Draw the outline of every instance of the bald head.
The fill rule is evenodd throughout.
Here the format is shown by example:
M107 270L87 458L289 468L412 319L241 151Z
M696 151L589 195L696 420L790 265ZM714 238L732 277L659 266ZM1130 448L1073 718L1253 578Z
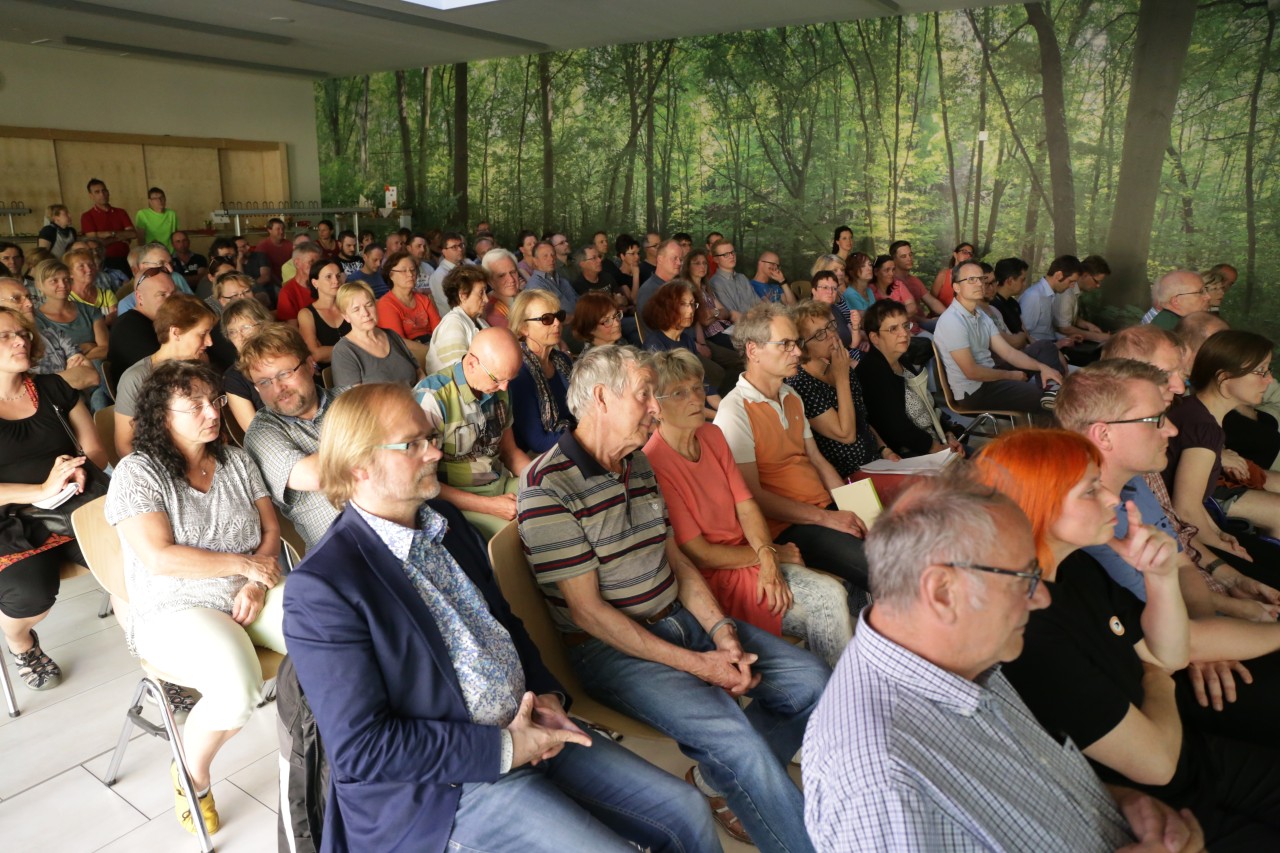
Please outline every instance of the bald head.
M464 375L469 386L475 391L486 394L505 389L508 383L518 375L523 363L523 356L516 338L507 328L490 327L479 331L473 339L463 360Z
M1195 312L1208 310L1209 298L1202 279L1197 272L1186 270L1174 270L1161 277L1156 283L1155 296L1160 306L1182 317Z
M161 305L177 290L175 282L169 273L164 271L154 273L147 275L145 270L135 288L136 302L136 309L149 318L154 319Z
M1220 316L1207 311L1199 311L1184 316L1178 323L1174 330L1189 351L1190 360L1194 360L1195 355L1199 350L1204 341L1218 332L1229 329L1229 325Z

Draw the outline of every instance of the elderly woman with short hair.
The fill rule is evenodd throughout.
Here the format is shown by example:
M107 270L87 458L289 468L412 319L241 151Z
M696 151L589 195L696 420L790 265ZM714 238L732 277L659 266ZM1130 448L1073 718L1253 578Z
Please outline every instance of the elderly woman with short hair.
M218 750L245 725L262 698L263 677L254 645L285 653L281 625L283 592L278 563L280 544L279 527L269 494L252 459L241 449L224 445L221 439L221 408L225 402L217 376L206 364L173 360L157 366L139 391L133 453L117 465L106 502L105 514L120 536L130 609L125 638L133 652L202 695L189 713L183 735L184 753L199 802L191 805L175 779L175 811L182 826L194 834L197 814L212 834L220 825L210 788L210 765Z
M560 349L565 312L561 309L558 295L546 290L524 290L515 298L509 317L509 327L520 342L524 363L517 377L510 382L508 391L514 416L513 431L518 447L531 455L543 452L555 444L561 432L573 423L566 397L573 364L570 356Z
M487 305L488 276L482 269L466 264L459 264L449 271L443 282L444 295L450 308L432 334L431 343L425 358L426 373L434 373L446 369L462 359L476 333L483 328L488 328L488 323L481 317Z
M806 569L796 544L774 544L762 513L738 469L720 428L703 420L703 369L696 356L684 350L672 350L657 354L649 361L656 374L656 389L661 408L659 427L643 447L664 494L677 545L699 570L726 614L776 635L783 633L806 638L809 649L834 667L853 633L845 589L838 579Z
M492 293L484 313L485 321L491 326L508 328L508 319L513 302L523 288L524 283L517 266L518 261L510 251L499 247L490 250L482 256L481 265L489 277L489 282Z

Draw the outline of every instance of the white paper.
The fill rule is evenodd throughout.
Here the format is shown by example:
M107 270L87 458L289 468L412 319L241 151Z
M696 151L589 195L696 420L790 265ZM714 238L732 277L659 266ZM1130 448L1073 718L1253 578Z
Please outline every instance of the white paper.
M916 457L905 458L897 461L880 459L861 466L860 470L865 473L894 474L911 474L924 475L938 473L958 456L949 449L945 449L935 453Z

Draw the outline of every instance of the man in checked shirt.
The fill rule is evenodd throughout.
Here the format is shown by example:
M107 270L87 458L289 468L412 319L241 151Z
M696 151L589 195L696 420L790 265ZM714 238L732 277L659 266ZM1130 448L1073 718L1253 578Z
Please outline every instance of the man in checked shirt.
M997 666L1020 656L1027 617L1050 602L1040 575L1030 524L1009 498L958 477L928 478L910 488L879 518L866 543L874 605L862 612L856 632L808 726L805 738L805 823L817 851L1190 851L1203 849L1204 837L1194 817L1131 789L1102 784L1076 747L1058 744L1039 724Z

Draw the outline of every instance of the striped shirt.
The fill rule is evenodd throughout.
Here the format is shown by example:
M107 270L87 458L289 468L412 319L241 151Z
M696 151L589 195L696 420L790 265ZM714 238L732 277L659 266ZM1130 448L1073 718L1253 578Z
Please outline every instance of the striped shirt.
M442 482L463 489L475 488L491 484L502 476L504 469L499 458L499 448L504 432L511 427L513 418L507 392L501 389L489 394L477 394L467 383L463 366L460 360L449 368L425 377L414 389L415 398L441 436L442 458L438 464Z
M1041 726L996 666L972 681L938 667L873 630L863 610L855 634L808 725L805 738L805 823L817 851L1112 851L1133 841L1124 818L1082 754L1070 741L1060 746Z
M677 599L678 585L666 557L667 511L652 468L640 450L625 458L621 475L608 471L577 442L572 431L565 431L553 447L533 461L522 474L518 500L518 526L524 549L558 628L565 633L582 631L572 620L556 582L596 571L601 597L631 618L642 618L657 613Z

